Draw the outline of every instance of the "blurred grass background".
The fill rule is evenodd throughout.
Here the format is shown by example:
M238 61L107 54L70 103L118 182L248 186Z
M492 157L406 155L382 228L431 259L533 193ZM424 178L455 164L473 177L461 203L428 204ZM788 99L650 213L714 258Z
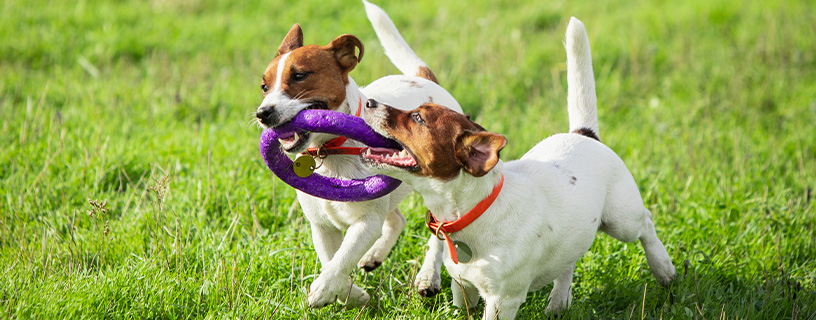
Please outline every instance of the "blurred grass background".
M305 304L308 286L319 270L307 224L294 200L294 191L267 171L257 150L259 131L251 122L260 97L260 76L287 30L297 21L303 27L307 43L325 44L342 33L356 34L367 47L364 59L351 76L361 85L397 71L385 57L359 1L278 1L4 1L0 2L0 315L5 318L181 318L438 319L480 317L480 313L456 313L450 305L449 277L443 279L443 293L432 299L417 298L410 285L424 251L423 204L414 194L400 205L410 223L388 260L375 272L353 276L374 298L364 309L346 309L339 304L312 311ZM542 138L567 129L564 31L570 15L583 20L590 35L598 94L601 138L622 156L638 182L646 204L654 214L658 232L678 268L678 278L672 290L661 289L652 278L639 244L622 244L602 234L579 264L573 286L573 306L564 318L693 318L814 319L816 315L816 205L812 196L816 180L816 6L807 1L601 1L595 2L423 1L380 3L411 45L478 123L509 138L503 159L515 159ZM518 318L542 318L549 288L529 295Z

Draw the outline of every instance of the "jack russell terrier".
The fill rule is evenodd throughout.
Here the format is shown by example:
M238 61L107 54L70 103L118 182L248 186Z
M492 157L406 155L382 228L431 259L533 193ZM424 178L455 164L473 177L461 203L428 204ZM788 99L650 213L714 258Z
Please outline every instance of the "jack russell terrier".
M644 206L636 183L621 159L599 139L595 91L589 43L582 23L573 17L567 27L566 42L568 73L568 104L570 133L553 135L539 143L518 160L504 163L499 159L499 153L506 143L505 136L487 131L463 115L432 103L425 104L411 111L403 111L372 100L367 101L365 119L377 132L402 144L403 150L375 148L361 156L374 172L389 175L411 185L423 198L429 210L431 231L445 244L444 262L452 279L453 304L462 308L475 307L480 295L485 301L484 319L513 319L527 293L554 282L546 312L560 313L571 303L571 285L575 264L590 247L598 229L623 242L640 241L645 251L649 267L660 284L668 287L675 277L675 269L667 252L656 234L651 213Z
M264 72L261 87L264 97L256 113L258 123L264 128L275 127L285 123L304 109L324 109L359 115L366 112L362 106L364 101L374 98L406 111L426 102L441 103L458 112L462 111L458 103L447 91L437 84L435 76L421 59L409 47L384 11L372 4L364 1L368 15L388 57L405 74L382 77L364 88L358 86L349 75L363 56L363 45L357 37L347 34L338 37L325 46L303 44L303 34L299 25L295 24L287 34L278 48L277 53ZM339 300L351 306L363 305L371 298L364 290L352 284L350 275L356 265L370 272L381 264L395 244L406 223L397 205L412 189L404 184L390 194L374 200L359 202L337 202L322 199L297 191L297 198L307 219L310 223L315 250L322 265L321 273L310 286L308 301L310 307L318 308ZM324 133L300 134L280 138L282 148L290 155L317 156L317 150L361 145L357 142ZM359 179L372 175L358 159L358 154L333 154L323 159L316 172L324 176L349 179Z

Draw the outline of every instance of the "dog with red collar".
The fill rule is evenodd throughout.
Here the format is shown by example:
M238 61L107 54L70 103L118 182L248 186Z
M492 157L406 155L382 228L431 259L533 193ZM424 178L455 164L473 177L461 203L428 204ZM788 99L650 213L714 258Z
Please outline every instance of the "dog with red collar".
M513 319L529 291L538 290L550 282L554 284L546 311L557 313L567 308L571 301L571 284L576 263L592 244L598 230L624 242L641 241L649 267L660 284L667 286L674 280L675 269L665 248L657 236L650 211L645 208L635 181L621 159L611 149L600 142L596 106L596 101L589 43L582 23L573 17L567 27L566 40L568 75L568 104L570 133L553 135L540 142L518 160L502 163L498 154L507 141L503 135L487 131L467 117L435 104L425 104L411 111L400 110L371 100L367 102L365 119L376 132L400 143L404 149L392 150L390 154L365 154L361 157L376 172L402 180L420 193L429 209L428 226L447 248L427 255L443 254L444 263L452 279L451 288L455 305L461 308L476 307L480 295L485 301L484 319Z
M382 77L363 88L358 86L349 74L363 58L364 46L358 38L349 34L339 36L326 45L304 45L301 27L296 23L285 36L275 56L264 72L261 87L264 97L256 113L258 123L264 128L272 128L286 123L304 109L323 109L364 116L363 101L373 98L407 110L425 102L438 102L460 113L461 108L456 100L438 84L432 72L407 44L386 14L379 8L364 1L367 13L389 58L405 74ZM339 300L351 306L366 304L370 297L364 290L352 284L349 276L356 266L369 271L379 266L393 247L406 222L396 205L412 190L404 184L391 193L371 201L353 202L330 201L297 191L297 198L310 225L315 249L322 266L321 273L310 286L308 301L310 307L321 307ZM362 145L354 141L323 133L295 134L278 137L282 150L291 155L316 158L316 172L323 176L347 179L361 179L372 175L359 160L359 151L346 152Z

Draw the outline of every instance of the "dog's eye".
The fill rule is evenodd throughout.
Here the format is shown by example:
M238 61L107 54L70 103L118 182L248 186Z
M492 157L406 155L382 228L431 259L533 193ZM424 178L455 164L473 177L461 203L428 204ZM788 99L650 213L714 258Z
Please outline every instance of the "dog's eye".
M412 120L420 124L425 124L425 122L420 113L419 112L415 112L411 114Z
M268 86L266 84L262 84L261 87L261 88L264 93L268 92Z
M290 77L295 81L301 81L308 77L308 73L295 73Z

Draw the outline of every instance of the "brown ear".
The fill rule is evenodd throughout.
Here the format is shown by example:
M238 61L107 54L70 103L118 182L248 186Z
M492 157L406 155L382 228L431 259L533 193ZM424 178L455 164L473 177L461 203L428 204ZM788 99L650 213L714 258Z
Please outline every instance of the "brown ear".
M334 52L334 55L345 74L351 71L363 57L364 49L362 42L355 36L348 34L344 34L334 39L327 47ZM356 53L356 48L359 48L359 57Z
M298 48L303 46L303 34L299 24L295 23L292 27L287 34L283 40L277 51L277 54L280 55L290 52Z
M455 156L460 165L469 173L476 177L480 177L488 173L496 165L499 160L499 153L507 143L506 138L500 134L483 131L477 131L467 130L457 138L455 146Z

